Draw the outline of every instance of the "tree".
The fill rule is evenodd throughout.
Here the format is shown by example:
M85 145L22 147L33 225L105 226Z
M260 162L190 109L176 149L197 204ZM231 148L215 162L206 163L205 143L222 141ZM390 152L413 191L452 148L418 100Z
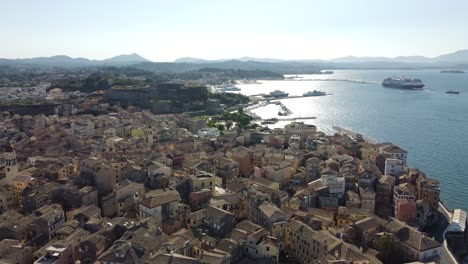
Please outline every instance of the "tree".
M238 123L239 121L239 126L241 127L245 127L249 125L251 120L251 118L249 116L245 115L241 115L239 118Z
M224 131L225 130L225 126L222 124L218 124L217 127L219 131Z
M239 108L238 111L239 114L244 114L244 109L243 108Z
M226 123L226 126L227 130L231 130L229 129L233 126L233 122L230 120L229 119Z
M256 123L253 123L251 126L252 129L255 129L260 126Z
M381 257L381 259L384 264L391 263L402 263L401 256L399 256L395 238L391 234L387 234L387 233L382 235L376 244L376 248L380 251Z

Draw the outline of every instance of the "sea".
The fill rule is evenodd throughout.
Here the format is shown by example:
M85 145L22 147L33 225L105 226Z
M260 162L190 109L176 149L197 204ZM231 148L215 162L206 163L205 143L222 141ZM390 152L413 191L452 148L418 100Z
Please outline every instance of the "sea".
M408 166L418 168L431 178L439 179L441 183L441 201L451 209L468 209L468 157L467 153L468 147L468 74L442 73L438 70L336 70L330 75L299 75L296 80L261 81L261 84L239 84L240 92L245 95L254 95L279 90L287 92L291 95L301 95L308 91L317 90L324 91L331 95L316 97L307 97L280 100L284 105L292 111L291 117L316 117L300 121L316 125L320 131L330 134L337 132L332 127L341 127L361 134L365 137L378 142L391 142L408 151ZM386 77L401 76L421 79L426 85L423 90L406 90L382 87L381 83ZM279 105L269 105L252 111L263 118L278 118ZM283 126L290 122L282 121L269 127ZM460 91L460 94L446 94L448 90Z

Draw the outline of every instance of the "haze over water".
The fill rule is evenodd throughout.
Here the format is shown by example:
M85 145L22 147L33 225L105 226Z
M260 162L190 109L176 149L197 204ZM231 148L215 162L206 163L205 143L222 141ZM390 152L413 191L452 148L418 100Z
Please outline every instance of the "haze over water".
M458 208L467 209L468 191L466 187L468 180L466 173L468 169L464 151L468 148L468 74L443 74L436 70L342 70L330 75L299 75L305 78L301 81L264 81L260 84L237 85L247 95L265 93L275 90L281 90L293 95L302 95L305 91L321 90L334 95L319 97L312 97L282 100L283 104L287 106L293 113L290 117L316 116L316 120L305 120L328 134L334 133L333 126L339 126L360 133L379 142L391 142L398 145L408 151L408 166L419 168L431 178L438 178L441 182L441 200L452 209ZM380 84L384 78L396 75L422 79L426 86L422 91L383 88ZM277 117L278 107L271 105L253 111L264 118ZM368 84L334 81L309 81L305 79L330 79L328 78L354 80L371 82L377 84ZM446 94L447 90L460 90L460 95ZM278 122L276 126L283 126L286 122Z

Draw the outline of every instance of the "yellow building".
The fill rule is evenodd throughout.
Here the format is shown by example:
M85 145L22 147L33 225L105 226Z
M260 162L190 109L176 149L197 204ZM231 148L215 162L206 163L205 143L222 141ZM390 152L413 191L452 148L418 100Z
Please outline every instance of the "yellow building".
M189 180L190 186L190 190L191 192L195 192L200 191L204 189L209 189L211 190L213 195L215 194L215 177L213 174L207 173L201 173L203 174L191 175L190 176Z
M135 137L144 138L145 136L145 131L143 129L139 128L132 128L130 133L131 137Z
M31 176L25 175L18 175L11 181L11 185L13 188L14 198L17 203L17 204L21 204L22 200L21 193L24 191L31 181Z
M361 208L347 207L343 206L339 206L338 208L337 221L337 226L340 227L351 224L368 217L372 215L372 213L368 210Z

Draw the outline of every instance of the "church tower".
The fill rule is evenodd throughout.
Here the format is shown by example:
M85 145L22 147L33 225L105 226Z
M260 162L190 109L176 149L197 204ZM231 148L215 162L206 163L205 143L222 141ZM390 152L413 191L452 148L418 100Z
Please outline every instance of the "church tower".
M150 127L145 129L145 141L151 146L153 145L154 141L154 132L152 127L150 125Z
M16 153L12 146L7 144L4 148L4 153L3 153L5 165L5 175L7 179L12 179L18 175L18 166L16 157Z

